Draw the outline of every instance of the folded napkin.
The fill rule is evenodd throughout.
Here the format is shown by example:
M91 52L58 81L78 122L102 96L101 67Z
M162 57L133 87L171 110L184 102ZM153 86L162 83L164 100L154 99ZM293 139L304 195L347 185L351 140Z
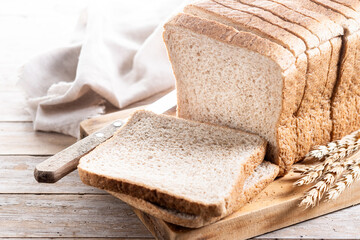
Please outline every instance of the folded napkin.
M187 1L181 0L159 0L155 1L141 0L131 1L105 1L93 2L81 15L70 42L67 44L40 55L32 59L22 67L18 84L24 89L28 100L28 110L32 117L35 130L59 132L77 137L79 136L79 123L84 119L104 113L104 104L106 100L117 107L121 108L174 86L174 79L171 67L162 38L163 26L166 20L176 12L180 11Z

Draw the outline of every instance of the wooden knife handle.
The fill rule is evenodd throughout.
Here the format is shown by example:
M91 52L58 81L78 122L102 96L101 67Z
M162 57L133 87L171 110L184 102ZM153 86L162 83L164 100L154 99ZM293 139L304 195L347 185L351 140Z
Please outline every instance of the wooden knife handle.
M72 145L42 162L35 167L34 174L35 179L39 182L46 183L55 183L63 177L76 169L80 158L89 152L101 143L113 136L117 129L125 123L121 120L118 120L95 132Z

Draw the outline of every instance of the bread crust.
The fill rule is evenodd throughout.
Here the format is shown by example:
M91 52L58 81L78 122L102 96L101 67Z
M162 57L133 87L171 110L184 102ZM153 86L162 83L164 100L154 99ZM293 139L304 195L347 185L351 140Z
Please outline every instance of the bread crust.
M130 195L114 192L109 191L109 193L125 202L133 207L138 209L155 217L163 220L170 223L185 227L192 228L197 228L205 226L217 221L222 218L230 214L239 209L248 202L260 193L264 189L275 179L278 174L278 167L276 167L273 172L264 178L258 180L258 182L240 193L233 203L222 216L214 217L207 217L195 215L186 214L167 209L156 205L143 199L130 196ZM269 163L263 163L266 164L271 164Z
M343 35L344 33L342 26L337 23L332 21L328 16L324 15L320 12L309 9L303 8L299 2L298 1L278 0L268 0L279 4L280 4L285 7L305 16L313 19L317 21L327 28L330 34L329 37L328 41L329 40L335 37Z
M343 29L339 26L331 24L331 26L325 25L325 26L321 23L312 18L306 16L306 15L299 13L284 6L275 2L270 1L266 0L237 0L248 5L258 7L267 11L269 11L275 15L287 21L297 24L306 28L311 32L318 37L320 44L325 42L329 40L334 37L341 35ZM330 30L330 27L335 28L335 30Z
M339 24L340 25L344 28L344 35L347 35L355 32L359 29L359 25L355 20L346 18L346 17L337 10L335 8L335 10L330 6L325 5L321 5L317 3L310 0L298 0L298 3L303 7L310 10L315 11L322 14L330 19L334 22Z
M318 38L306 28L302 26L288 22L268 11L239 2L234 1L230 0L213 0L219 2L223 5L231 8L238 11L242 11L259 17L265 21L267 21L278 27L282 28L303 40L307 48L310 49L318 46L320 42Z
M359 22L360 16L360 14L352 9L348 7L343 4L340 4L332 0L311 0L314 2L325 7L330 8L330 9L343 15L347 18L349 19L353 19Z
M344 44L340 69L339 76L335 92L333 95L332 104L332 118L334 122L332 133L332 139L336 140L360 128L360 82L359 75L360 71L359 67L360 61L360 33L359 31L344 38Z
M359 1L348 1L338 0L334 1L322 0L313 0L318 4L331 10L331 15L341 15L344 17L335 19L333 21L340 21L346 31L345 35L343 37L343 43L341 51L341 56L339 62L340 67L338 75L338 79L331 99L331 116L333 123L331 135L332 140L336 140L360 128L360 90L358 77L360 73L358 65L360 62L360 41L359 34L360 23L358 10L360 10ZM347 19L344 22L343 18Z
M263 160L266 149L266 141L261 138L261 143L251 156L247 159L246 164L242 165L235 184L234 184L232 192L224 199L216 203L204 203L199 201L195 201L166 191L150 187L143 183L136 182L126 179L115 178L87 170L86 165L82 166L82 159L80 159L78 170L80 178L85 184L109 191L125 194L137 198L139 198L162 207L176 210L176 211L188 214L197 215L205 218L221 216L226 212L227 205L232 204L231 199L238 196L233 196L230 194L241 194L237 188L242 188L246 178L252 174L254 170ZM116 134L120 134L125 129L132 126L130 125L143 117L156 114L140 110L135 113L128 121L125 125L120 128ZM181 122L196 122L163 115L162 118L174 120ZM99 145L97 148L101 147L109 141L113 141L111 137L110 139ZM216 126L216 128L223 128L229 131L238 132L238 130L230 130L224 127ZM198 124L206 124L204 123L195 123Z
M345 34L342 38L342 48L337 51L342 54L338 61L340 66L339 69L338 78L331 97L331 117L333 124L331 135L331 139L334 140L339 139L345 135L360 128L359 120L359 94L356 89L359 84L354 77L359 75L355 71L357 67L356 62L358 48L360 44L360 40L358 39L360 23L358 19L359 15L355 10L360 10L358 1L345 1L339 0L335 1L319 0L315 0L310 5L308 0L301 0L300 2L307 8L311 7L314 10L314 5L318 6L316 10L323 11L327 9L326 14L329 18L343 26L345 30Z
M331 0L334 2L341 4L354 10L355 11L359 11L360 7L360 2L357 0Z
M205 1L190 5L189 5L184 8L184 12L197 16L197 11L201 11L208 15L205 18L209 19L208 16L212 16L218 19L222 23L226 25L231 26L241 31L244 29L245 31L249 31L264 38L266 38L282 46L292 52L296 56L300 55L306 50L306 46L303 40L283 29L275 25L263 20L255 15L240 11L236 10L236 14L233 14L234 10L226 6L226 7L216 2L209 1Z
M233 28L216 22L199 18L188 14L180 13L171 19L164 27L166 29L173 27L179 27L187 29L198 34L204 35L224 43L239 47L245 48L258 53L271 59L278 64L281 69L285 70L295 63L296 59L293 54L281 46L268 40L249 32L240 32ZM164 37L166 41L166 32L165 30Z

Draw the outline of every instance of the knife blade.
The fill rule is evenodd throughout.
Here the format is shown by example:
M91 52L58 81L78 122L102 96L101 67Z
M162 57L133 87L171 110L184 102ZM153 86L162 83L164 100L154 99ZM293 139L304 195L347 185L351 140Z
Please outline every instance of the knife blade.
M34 168L34 176L37 181L43 183L54 183L76 169L80 158L92 150L97 146L111 137L128 119L123 120L119 119L101 129L78 141L72 145L40 163ZM174 90L148 106L144 109L160 114L165 113L176 107L176 91Z

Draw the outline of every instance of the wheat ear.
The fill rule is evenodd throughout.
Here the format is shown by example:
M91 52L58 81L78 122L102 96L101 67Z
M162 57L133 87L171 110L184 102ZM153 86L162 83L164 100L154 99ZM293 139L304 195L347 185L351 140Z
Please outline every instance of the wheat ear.
M338 198L344 190L348 187L355 181L360 179L360 163L358 162L354 165L350 165L347 170L341 178L335 183L333 187L330 188L326 195L326 199L329 200L334 200Z
M342 159L344 155L341 151L340 153L337 152L332 155L324 160L324 162L306 170L306 171L300 173L304 176L303 177L296 181L294 184L298 186L306 185L312 183L321 178L323 175L332 171L338 172L341 167L342 167L338 160Z
M335 155L334 158L342 158L346 157L350 155L356 151L359 150L360 144L360 130L358 130L346 136L340 140L334 141L329 143L325 146L318 146L316 147L305 156L305 159L312 159L320 161L322 161L331 156Z
M344 163L338 162L334 162L330 164L322 171L322 174L320 178L316 178L320 180L319 181L305 193L305 195L299 205L300 206L305 206L306 208L311 207L313 207L317 205L324 195L330 188L339 177L346 170L346 166Z
M360 179L360 159L352 160L352 158L347 158L360 149L360 129L346 136L339 140L331 142L325 146L318 146L306 155L306 159L310 159L320 161L320 163L314 166L309 167L297 168L293 171L300 172L303 176L293 184L300 186L316 182L305 194L300 203L299 206L312 207L316 206L325 194L327 200L331 200L335 199L349 186L356 180Z
M304 176L298 180L294 183L294 185L299 186L306 185L316 181L318 179L322 176L323 171L325 167L323 164L319 164L312 168L307 168L305 171L301 172L301 170L296 171L301 173Z

